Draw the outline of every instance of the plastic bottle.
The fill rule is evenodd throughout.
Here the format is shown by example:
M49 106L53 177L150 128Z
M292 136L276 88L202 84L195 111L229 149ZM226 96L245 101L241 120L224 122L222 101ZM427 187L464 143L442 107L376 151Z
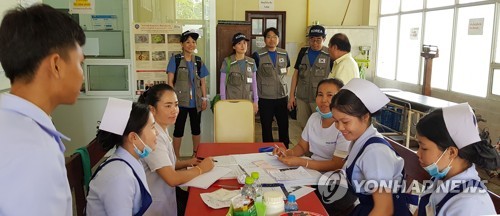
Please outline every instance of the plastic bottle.
M298 210L298 205L296 201L295 195L288 195L287 199L287 203L285 205L285 212L299 211Z
M284 212L284 207L285 205L283 199L283 195L281 192L275 191L268 191L263 194L264 198L264 203L266 207L266 211L265 215L268 216L277 216Z
M245 184L241 191L241 193L242 195L247 197L253 200L255 200L256 196L256 190L254 186L253 187L254 180L253 178L248 176L245 180Z
M254 181L253 185L256 191L256 197L261 197L263 195L262 192L262 188L260 183L259 178L260 177L259 172L253 172L252 171L251 176L254 180Z

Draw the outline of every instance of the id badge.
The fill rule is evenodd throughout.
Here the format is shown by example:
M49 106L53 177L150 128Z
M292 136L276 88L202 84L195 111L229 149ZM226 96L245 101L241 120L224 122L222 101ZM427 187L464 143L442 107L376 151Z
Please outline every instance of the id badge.
M287 73L287 69L285 68L281 68L280 70L280 74L286 74Z
M248 77L247 78L247 83L250 83L248 84L252 83L253 79L254 78Z
M247 67L247 71L250 72L252 72L252 68L251 67Z
M320 63L326 63L326 59L325 58L321 58L317 61Z
M190 100L194 99L193 98L192 91L190 89L189 93L190 91Z
M281 63L285 62L284 58L279 58L278 62Z

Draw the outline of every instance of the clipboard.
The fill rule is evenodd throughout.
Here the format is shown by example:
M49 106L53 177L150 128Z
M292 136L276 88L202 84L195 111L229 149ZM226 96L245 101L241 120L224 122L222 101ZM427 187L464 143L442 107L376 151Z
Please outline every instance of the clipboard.
M283 193L284 196L283 199L286 200L289 194L284 185L285 184L279 183L263 183L265 184L261 184L262 189L263 193L262 194L267 191L272 190L276 190L276 188L280 188ZM270 188L268 189L266 191L266 188ZM275 189L270 189L273 188Z

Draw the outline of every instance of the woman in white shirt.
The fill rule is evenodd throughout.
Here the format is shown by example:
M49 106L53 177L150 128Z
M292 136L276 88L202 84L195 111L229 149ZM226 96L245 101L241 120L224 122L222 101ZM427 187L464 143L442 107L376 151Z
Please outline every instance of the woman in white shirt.
M142 159L147 178L147 181L152 193L153 202L145 215L178 215L178 211L182 214L185 209L177 209L177 201L186 202L186 200L176 200L176 186L185 183L198 176L211 170L214 165L211 158L206 158L200 162L195 158L183 161L177 160L172 143L172 138L169 136L167 127L175 124L176 119L179 112L178 101L177 97L173 88L166 84L157 84L152 87L141 95L138 101L148 106L157 124L155 126L158 132L156 139L157 147L155 151L151 153L149 157ZM185 168L191 166L195 168L185 170Z
M106 215L110 216L137 215L143 215L151 203L151 196L149 191L145 173L139 158L147 157L153 150L156 146L156 132L154 119L147 106L129 101L114 98L110 98L102 119L97 136L97 140L106 149L110 149L116 146L116 150L112 156L105 162L101 164L92 177L87 198L87 215Z
M325 79L319 82L316 94L316 112L312 114L308 120L298 144L292 148L285 151L285 149L275 149L273 153L279 156L280 161L289 166L301 166L320 171L332 171L342 168L344 163L344 159L347 155L350 141L347 141L335 126L330 107L331 100L336 93L343 87L343 83L340 79ZM311 158L312 160L300 157L307 153L312 153Z
M490 197L478 174L475 165L486 168L495 170L499 168L499 157L496 151L486 139L481 139L478 132L476 118L469 105L465 103L435 110L420 119L416 126L419 145L417 154L422 167L429 173L433 181L423 193L419 202L418 215L464 215L493 215L497 213Z

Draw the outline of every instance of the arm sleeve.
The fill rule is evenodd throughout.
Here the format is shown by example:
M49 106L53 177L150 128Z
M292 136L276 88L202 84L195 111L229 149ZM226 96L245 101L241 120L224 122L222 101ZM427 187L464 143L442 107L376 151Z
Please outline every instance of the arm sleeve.
M171 158L169 158L168 150L165 144L164 143L160 143L158 142L162 142L160 137L158 135L156 149L150 153L148 157L142 159L144 163L148 166L151 171L154 172L158 169L168 166L174 166L176 165L171 163ZM171 143L166 143L169 144Z
M208 69L207 68L204 62L202 62L202 64L200 74L200 78L203 78L209 75Z
M166 73L175 73L176 69L175 56L172 56L169 61L167 67L166 71L168 72Z
M253 98L253 102L256 103L258 102L257 82L256 73L256 68L254 64L254 72L252 74L252 86Z
M259 53L255 52L252 54L252 58L254 59L255 63L255 65L259 65L259 63L260 59L258 54Z
M398 157L393 150L383 144L372 144L365 149L362 156L358 159L360 168L362 172L366 179L377 180L377 181L384 180L392 180L399 179L396 177L400 176L404 165L403 159Z
M226 94L225 90L226 86L225 87L226 77L226 73L222 73L222 72L221 70L220 79L220 94L221 100L226 100Z

